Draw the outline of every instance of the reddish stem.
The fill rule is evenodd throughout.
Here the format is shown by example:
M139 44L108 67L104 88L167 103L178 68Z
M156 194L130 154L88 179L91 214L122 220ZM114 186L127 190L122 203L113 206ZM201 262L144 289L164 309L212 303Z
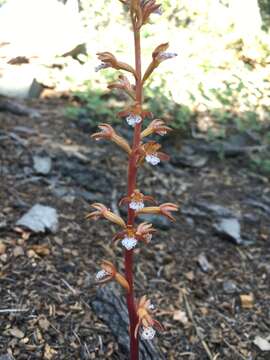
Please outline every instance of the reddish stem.
M135 339L135 330L138 320L134 299L133 280L133 250L125 250L125 274L130 286L130 291L127 295L127 304L129 316L130 328L130 360L139 360L139 342L138 335ZM128 196L131 195L136 187L137 170L136 161L136 151L140 143L141 123L135 125L133 139L132 152L129 159L128 172ZM135 66L137 78L136 79L136 102L142 105L142 94L141 71L141 56L140 35L140 31L136 29L133 22L133 24L135 51ZM132 209L128 208L128 224L134 226L135 213Z

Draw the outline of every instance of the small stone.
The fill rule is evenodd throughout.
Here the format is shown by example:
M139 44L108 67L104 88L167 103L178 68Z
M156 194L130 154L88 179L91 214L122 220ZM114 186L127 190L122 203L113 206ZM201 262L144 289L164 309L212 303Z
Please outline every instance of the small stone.
M232 294L236 292L237 291L237 287L236 283L230 280L226 281L224 281L223 284L223 289L226 294Z
M35 170L37 174L46 175L51 171L52 163L51 158L47 156L37 156L37 155L33 157L34 167Z
M31 249L27 251L27 256L30 258L37 258L38 256L35 252L35 251Z
M241 237L241 229L239 221L235 218L222 218L219 223L215 225L216 230L223 236L234 242L236 244L240 245L243 241Z
M198 260L197 260L199 265L203 272L207 272L213 269L213 267L209 262L206 257L203 253L198 256Z
M241 296L240 294L241 307L244 309L252 309L254 305L254 295L252 294L242 294Z
M13 251L14 258L15 257L24 256L24 251L22 247L20 246L16 246Z
M270 342L266 339L263 338L259 336L256 336L253 342L261 351L270 351Z
M1 255L0 256L0 261L4 263L8 262L7 261L7 257L8 258L6 253Z
M4 254L6 251L6 246L0 239L0 255Z

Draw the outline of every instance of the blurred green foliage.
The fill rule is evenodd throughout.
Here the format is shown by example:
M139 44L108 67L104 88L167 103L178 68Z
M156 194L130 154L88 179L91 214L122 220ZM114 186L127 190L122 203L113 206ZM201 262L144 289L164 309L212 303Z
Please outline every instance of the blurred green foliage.
M178 58L163 63L152 76L146 85L145 94L146 103L155 116L167 120L172 127L183 130L189 130L191 124L197 131L206 133L210 139L223 138L233 131L240 132L248 130L260 133L270 125L270 36L268 29L270 22L270 0L253 1L254 8L247 9L252 0L247 1L244 11L239 11L238 2L234 0L209 0L190 2L190 0L162 0L163 13L162 17L152 16L152 24L144 27L142 33L143 68L145 69L151 59L151 52L158 44L169 40L171 51L179 52ZM81 93L76 95L85 106L93 122L93 112L103 121L111 117L111 122L116 121L115 112L112 108L107 111L103 109L108 107L108 92L103 96L108 81L117 76L115 70L109 69L95 73L93 69L98 63L95 54L99 51L111 51L120 59L130 63L134 63L132 35L127 15L122 4L115 0L105 0L101 2L81 0L83 22L89 31L88 56L84 61L93 71L88 75L91 80ZM118 107L124 95L114 92L113 98ZM260 9L256 9L256 4L260 4Z

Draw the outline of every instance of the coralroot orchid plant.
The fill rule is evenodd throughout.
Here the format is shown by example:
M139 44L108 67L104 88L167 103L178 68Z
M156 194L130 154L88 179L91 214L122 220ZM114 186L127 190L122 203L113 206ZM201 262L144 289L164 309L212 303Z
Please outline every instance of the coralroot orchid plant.
M154 70L165 60L175 57L175 53L167 52L169 44L165 43L156 47L152 54L152 60L143 75L141 68L141 47L140 33L142 26L148 22L150 15L154 13L161 14L161 4L156 4L156 0L120 0L129 10L133 29L135 53L135 68L128 64L120 61L110 52L102 52L97 54L101 63L97 66L96 71L110 67L117 70L122 70L131 74L134 79L134 85L122 73L117 81L109 84L108 89L122 89L131 99L131 104L118 114L120 118L125 118L128 125L134 129L132 146L123 138L108 124L102 124L98 127L101 131L91 135L95 140L106 139L111 140L125 151L128 156L127 196L123 197L119 204L128 206L128 213L126 221L101 203L91 204L94 211L88 214L86 218L96 220L100 218L104 218L119 226L121 230L113 237L113 242L120 242L124 249L124 260L125 274L120 274L112 263L106 260L101 263L101 269L96 275L96 280L99 285L115 279L125 290L129 317L130 351L130 359L135 360L139 358L138 346L140 336L147 340L152 340L157 330L162 332L163 326L151 316L153 307L145 295L137 300L134 295L133 276L133 251L140 241L147 245L156 231L151 223L143 222L137 225L135 221L140 214L159 214L175 221L171 213L178 210L177 204L169 203L158 205L152 196L145 195L136 187L137 171L144 162L154 165L169 159L168 155L160 151L161 145L154 141L144 141L151 134L164 135L172 130L161 119L153 119L153 114L149 111L145 110L143 106L143 86ZM142 129L145 118L152 120L148 126ZM145 205L148 201L152 206Z

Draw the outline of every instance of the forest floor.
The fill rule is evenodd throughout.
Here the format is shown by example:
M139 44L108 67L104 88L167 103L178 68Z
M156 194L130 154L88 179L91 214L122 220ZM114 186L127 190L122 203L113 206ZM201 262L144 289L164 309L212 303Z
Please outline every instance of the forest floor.
M121 259L122 245L111 246L111 238L116 229L105 221L91 222L84 218L90 210L90 204L95 201L102 202L116 210L118 201L126 192L126 157L110 143L97 143L90 139L89 134L65 116L66 100L56 99L30 100L27 104L40 112L40 117L17 116L7 112L0 113L1 181L0 195L1 207L0 230L0 356L8 353L18 360L35 359L128 359L115 341L108 327L94 313L89 300L95 296L95 275L103 258L114 261ZM156 308L155 316L166 328L156 341L167 360L226 360L242 359L253 360L270 359L270 293L269 288L270 266L269 240L270 188L269 179L248 169L245 156L225 157L221 160L213 154L204 159L204 153L195 154L199 160L195 166L184 166L176 161L155 167L143 165L138 178L139 187L146 194L154 195L159 202L174 202L180 205L177 221L171 224L156 218L151 219L159 231L148 246L139 245L135 253L136 289L137 295L148 294ZM55 208L59 217L59 229L54 233L35 233L18 232L17 220L37 203ZM52 167L47 175L38 174L33 165L34 155L51 157ZM171 139L163 140L165 149L176 159L181 151L180 140ZM238 232L241 224L241 238Z

